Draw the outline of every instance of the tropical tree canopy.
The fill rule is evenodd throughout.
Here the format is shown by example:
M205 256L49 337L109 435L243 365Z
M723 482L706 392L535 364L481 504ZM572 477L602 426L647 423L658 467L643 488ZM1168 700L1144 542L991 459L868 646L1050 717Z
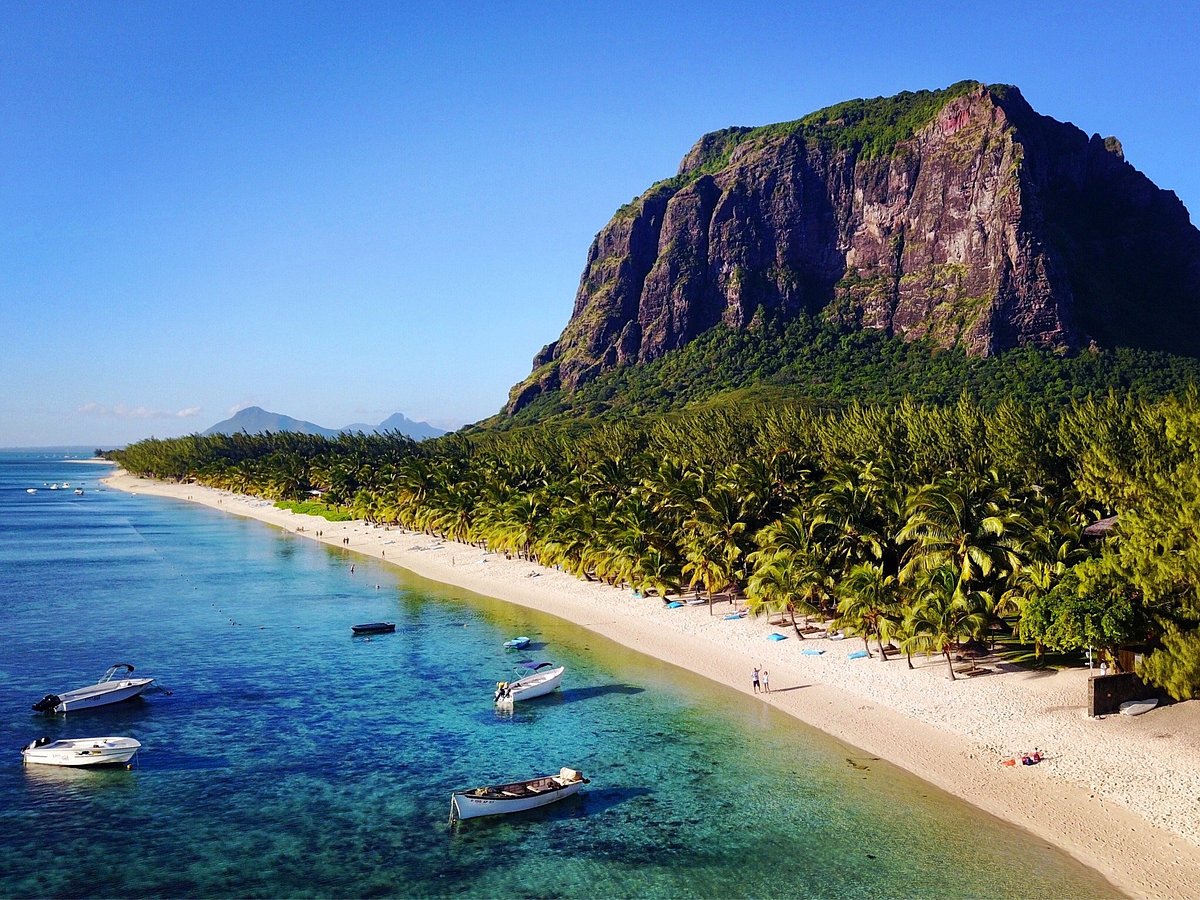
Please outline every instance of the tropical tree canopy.
M1184 698L1200 689L1196 658L1200 632L1200 401L1190 392L1153 401L1112 395L1053 409L1007 401L988 407L964 396L936 406L904 399L893 404L822 410L798 402L730 403L615 422L552 424L450 435L418 444L399 435L242 434L149 439L107 454L133 473L202 483L285 502L310 501L315 490L330 510L499 549L588 578L666 595L684 587L745 593L756 610L832 615L866 642L897 642L907 651L949 655L954 645L978 636L997 615L1013 617L1019 635L1055 649L1144 647L1143 677ZM1112 536L1088 542L1083 527L1113 513L1119 523Z

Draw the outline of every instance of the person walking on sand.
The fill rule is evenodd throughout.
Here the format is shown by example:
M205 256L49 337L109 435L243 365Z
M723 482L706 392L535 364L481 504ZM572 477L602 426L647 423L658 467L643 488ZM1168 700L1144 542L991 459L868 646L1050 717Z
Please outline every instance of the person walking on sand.
M769 675L768 671L764 669L761 674L761 683L764 693L770 693L769 679Z
M752 675L752 683L753 691L755 694L759 693L760 687L760 668L754 667Z

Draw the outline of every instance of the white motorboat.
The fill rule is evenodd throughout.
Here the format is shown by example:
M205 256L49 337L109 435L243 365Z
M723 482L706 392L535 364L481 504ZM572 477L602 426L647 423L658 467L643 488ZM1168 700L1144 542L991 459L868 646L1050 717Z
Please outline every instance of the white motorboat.
M27 488L26 491L27 494L36 494L38 489L36 488Z
M548 662L539 662L523 670L518 678L509 682L498 682L494 698L495 703L502 705L532 699L549 693L560 686L565 667Z
M47 738L36 739L21 751L25 764L35 764L78 767L128 763L141 747L140 741L127 737L94 737L51 741Z
M97 683L85 687L56 694L49 694L31 706L35 711L51 713L64 713L101 706L128 700L140 694L154 682L153 678L129 678L135 667L125 663L118 663L110 667Z
M543 776L525 781L495 786L488 786L452 793L450 821L483 816L506 814L541 807L573 795L589 782L579 770L563 767L557 775Z

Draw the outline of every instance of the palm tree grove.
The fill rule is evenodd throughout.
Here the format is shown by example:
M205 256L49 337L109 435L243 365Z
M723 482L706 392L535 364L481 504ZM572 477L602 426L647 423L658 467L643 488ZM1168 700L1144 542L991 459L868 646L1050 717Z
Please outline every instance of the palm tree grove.
M246 493L335 519L356 518L437 535L663 598L686 591L743 598L753 613L778 615L803 639L810 618L821 619L862 640L868 654L883 661L938 655L954 678L953 653L976 642L1001 639L1035 664L1053 652L1078 662L1089 648L1118 672L1125 647L1137 651L1137 674L1178 700L1196 697L1200 681L1200 398L1190 389L1158 398L1090 397L1062 406L1006 401L986 406L965 394L952 404L922 404L913 400L821 410L799 402L728 402L616 421L547 422L504 430L473 430L418 443L397 434L323 437L280 432L148 439L107 455L134 473Z

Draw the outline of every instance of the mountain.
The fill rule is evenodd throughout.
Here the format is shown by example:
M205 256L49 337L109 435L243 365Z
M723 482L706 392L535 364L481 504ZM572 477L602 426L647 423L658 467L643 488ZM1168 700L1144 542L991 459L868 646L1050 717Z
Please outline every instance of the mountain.
M240 410L228 419L219 422L203 432L204 435L246 433L251 434L267 432L291 432L334 437L340 432L336 429L329 429L284 415L267 411L257 406L252 406Z
M1200 237L1181 202L1126 163L1119 140L1093 135L1035 112L1016 87L966 81L944 89L842 103L792 122L755 128L734 127L703 136L684 158L675 177L657 183L616 213L591 244L570 320L560 337L536 355L532 374L511 390L506 412L511 415L547 392L572 393L605 372L662 358L720 325L738 332L807 315L841 329L873 331L985 358L1016 347L1042 347L1060 353L1123 346L1200 357Z
M443 435L445 431L434 427L425 422L416 422L409 419L401 413L395 413L377 426L375 430L380 432L397 431L418 441Z
M248 407L239 411L230 418L217 423L205 431L204 435L220 434L278 432L292 432L317 435L333 438L342 433L362 432L366 433L396 431L418 441L441 435L446 433L424 422L413 422L400 413L396 413L377 426L353 424L340 429L325 428L316 424L265 410L259 407Z

